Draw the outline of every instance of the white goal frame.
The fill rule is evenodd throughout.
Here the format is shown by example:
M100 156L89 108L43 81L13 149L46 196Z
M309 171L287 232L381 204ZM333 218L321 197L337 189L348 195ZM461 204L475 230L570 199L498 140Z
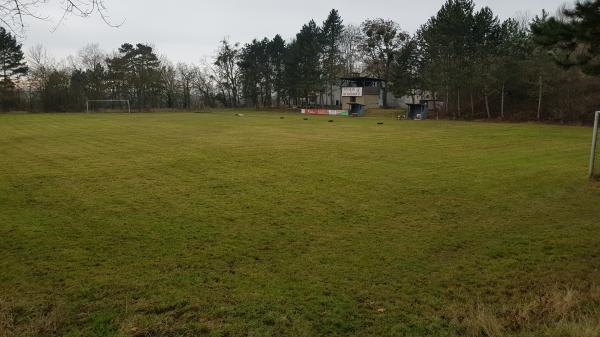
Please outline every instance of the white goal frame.
M127 105L128 113L131 113L131 109L130 102L129 100L110 100L106 99L108 100L87 100L86 103L86 113L90 113L90 103L93 102L117 102L126 103Z
M589 177L590 179L594 178L595 167L595 163L597 154L598 132L598 130L600 122L600 111L599 111L595 113L595 119L593 132L592 143L590 162L589 171Z

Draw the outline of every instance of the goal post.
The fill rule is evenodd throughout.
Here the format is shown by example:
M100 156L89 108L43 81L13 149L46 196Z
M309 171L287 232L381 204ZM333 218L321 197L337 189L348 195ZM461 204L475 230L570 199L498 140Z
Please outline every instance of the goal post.
M128 100L111 100L105 99L107 100L87 100L86 103L86 112L88 113L92 112L91 110L91 106L95 105L97 103L111 103L109 104L115 103L119 103L123 104L126 108L127 113L131 113L131 108L130 101Z
M598 153L600 150L599 128L600 124L600 111L595 113L595 118L593 131L592 142L591 154L589 168L589 178L591 179L600 178L600 154Z

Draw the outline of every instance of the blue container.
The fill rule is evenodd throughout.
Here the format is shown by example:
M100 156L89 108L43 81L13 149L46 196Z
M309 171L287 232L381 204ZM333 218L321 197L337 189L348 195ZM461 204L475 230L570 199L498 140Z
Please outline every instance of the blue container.
M349 116L356 117L361 117L365 115L365 108L364 110L365 105L358 103L348 103L350 106L349 112Z

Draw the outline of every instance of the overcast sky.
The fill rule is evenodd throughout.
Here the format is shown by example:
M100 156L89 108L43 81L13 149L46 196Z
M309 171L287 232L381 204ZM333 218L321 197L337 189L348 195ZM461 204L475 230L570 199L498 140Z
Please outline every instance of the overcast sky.
M80 48L89 43L97 43L106 51L116 50L123 42L141 42L155 45L159 54L168 56L173 62L199 62L203 59L213 57L219 40L228 36L232 41L246 43L254 38L271 37L280 32L285 39L290 39L298 32L302 25L312 19L322 22L333 7L339 10L346 24L358 24L367 18L381 17L395 20L406 30L412 33L439 9L445 0L306 0L302 1L258 0L249 1L239 0L105 0L112 19L115 23L125 22L120 28L107 27L98 17L84 19L70 16L56 31L51 32L61 14L58 10L53 13L54 21L29 21L24 43L26 49L36 44L43 44L51 54L60 57L75 55ZM566 0L475 0L479 7L489 5L502 20L509 17L535 16L544 8L553 13Z

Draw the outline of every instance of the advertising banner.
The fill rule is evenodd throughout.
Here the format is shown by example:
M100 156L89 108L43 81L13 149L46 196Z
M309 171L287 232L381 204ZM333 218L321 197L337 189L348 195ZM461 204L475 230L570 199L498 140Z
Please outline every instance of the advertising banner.
M345 87L343 88L342 89L342 97L362 97L363 95L363 88L361 87Z

